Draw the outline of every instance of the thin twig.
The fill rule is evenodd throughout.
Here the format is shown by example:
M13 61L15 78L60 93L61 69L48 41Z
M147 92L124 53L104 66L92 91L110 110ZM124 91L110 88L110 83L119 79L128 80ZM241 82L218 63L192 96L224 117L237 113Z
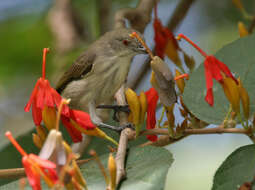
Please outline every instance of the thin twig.
M222 128L221 125L220 126L212 128L194 129L185 129L183 132L184 135L191 135L208 134L214 134L231 133L246 134L250 134L251 132L252 131L240 128ZM139 133L142 135L169 135L169 131L167 129L163 129L158 128L154 129L148 129Z
M252 33L255 26L255 15L252 20L248 30L249 34L251 34Z
M175 10L170 19L167 25L168 27L172 32L177 29L179 25L185 17L187 14L191 6L195 1L196 0L181 0L175 9Z
M120 136L118 149L117 151L115 161L116 159L117 171L116 183L117 187L118 185L122 179L124 179L126 175L125 168L125 164L124 166L125 160L127 147L128 141L135 138L135 131L131 129L127 128L122 131ZM118 91L115 96L116 102L117 100L118 105L125 105L127 104L125 99L124 90L124 84ZM117 114L119 114L119 117L120 125L124 125L128 124L128 122L127 117L128 117L127 113L121 112Z
M14 179L24 177L26 176L24 168L13 168L11 169L0 169L0 179ZM90 161L91 160L93 159L91 157L90 159L78 160L76 161L79 166L80 166Z
M141 132L140 135L153 135L151 134L158 135L164 135L160 137L159 137L158 141L154 142L147 142L139 146L146 146L150 145L157 146L165 146L176 142L190 135L194 135L213 134L224 134L228 133L237 134L242 134L246 135L251 139L254 144L255 142L255 138L253 134L251 129L233 128L225 128L220 125L218 126L213 128L192 129L185 129L182 133L183 135L179 138L174 139L176 138L169 137L169 133L168 130L164 129L154 129L146 130Z
M154 6L159 0L140 0L136 8L128 8L122 9L116 12L115 17L115 26L113 27L118 28L125 27L125 19L127 19L130 23L131 27L137 30L142 33L143 33L145 28L150 21L151 19L151 13Z
M147 145L162 147L167 145L172 144L179 141L184 138L188 136L189 135L184 135L181 137L177 139L172 138L167 135L162 135L164 136L160 136L156 142L153 142L149 141L145 143L140 145L139 147L149 146Z

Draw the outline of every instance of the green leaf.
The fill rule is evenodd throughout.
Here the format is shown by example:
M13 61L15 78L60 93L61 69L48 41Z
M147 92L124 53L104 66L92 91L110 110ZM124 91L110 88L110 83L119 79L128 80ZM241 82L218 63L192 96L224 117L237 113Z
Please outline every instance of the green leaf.
M164 189L167 172L173 161L172 154L167 150L163 148L157 147L152 147L149 146L141 148L138 147L130 149L127 159L126 163L126 168L127 178L121 185L121 190L131 190L136 189L143 190L152 190L156 189L159 190ZM105 181L99 168L95 161L90 161L82 166L81 169L82 172L85 177L88 187L88 189L95 190L99 190L106 189ZM18 189L18 180L9 184L0 187L0 190L14 189ZM106 169L109 155L108 153L101 156L100 155L100 159L103 164ZM43 183L43 189L47 189ZM24 189L30 189L28 186Z
M221 124L228 111L229 107L228 101L225 96L222 88L219 83L214 80L213 92L214 94L214 105L215 106L211 107L205 102L204 98L206 94L206 86L204 74L204 64L200 64L199 68L191 74L190 80L187 83L183 96L185 104L188 108L195 116L204 121L208 123L217 124ZM250 114L254 113L255 109L255 90L254 86L255 76L255 55L254 51L255 47L255 35L251 35L245 38L241 38L225 46L214 55L221 61L224 62L237 77L240 76L244 86L248 92L250 99Z
M155 147L148 147L141 148L138 147L130 149L127 159L126 171L127 175L127 179L122 183L121 188L122 190L131 189L136 189L143 190L141 189L152 190L157 189L159 190L164 188L164 186L168 169L173 161L172 156L170 152L163 148ZM93 161L88 164L82 165L82 171L88 184L89 189L97 190L105 189L105 182L97 164ZM100 159L103 163L106 168L109 154L106 154L100 157Z
M90 157L89 152L92 148L93 149L98 153L96 154L101 155L109 152L109 148L107 147L116 147L113 143L104 139L96 137L93 137L93 138L91 142L87 148L85 153L82 155L81 159L85 159L89 157ZM129 148L145 143L147 140L146 136L138 136L140 137L136 139L128 142L128 146ZM118 142L119 140L119 134L116 132L112 130L106 129L100 129L102 130L109 136ZM108 124L115 126L117 126L120 124L111 120ZM144 130L146 126L145 122L144 125L142 127Z
M237 190L240 186L246 182L251 182L253 178L255 175L255 145L248 145L239 148L232 153L231 154L222 164L216 172L215 176L214 177L212 190L232 190L236 189Z

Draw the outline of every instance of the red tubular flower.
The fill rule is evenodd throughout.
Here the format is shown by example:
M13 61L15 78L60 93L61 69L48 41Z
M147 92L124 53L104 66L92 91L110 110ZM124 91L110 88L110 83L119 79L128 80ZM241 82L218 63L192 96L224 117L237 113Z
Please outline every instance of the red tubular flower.
M156 110L157 102L159 97L157 92L154 88L150 88L149 90L145 92L147 100L148 105L147 108L147 114L146 127L147 129L151 129L155 128L156 122ZM157 136L155 135L147 135L147 138L151 141L155 141L157 140Z
M223 82L223 74L231 78L238 84L238 82L237 80L232 74L228 67L222 62L212 55L208 55L203 51L195 44L188 38L182 34L179 34L177 38L179 41L182 37L184 39L188 42L200 52L205 58L204 64L205 70L205 75L207 92L205 98L206 102L211 106L213 106L214 102L213 91L213 79L221 83Z
M82 127L83 128L87 130L93 129L97 127L92 123L92 122L88 113L78 110L74 110L70 109L70 115L71 116L67 117L64 115L62 115L61 119L64 125L68 131L74 143L75 142L79 142L83 139L82 138L81 132L74 127L70 120L72 120Z
M43 56L42 73L42 77L39 78L36 84L28 102L24 109L27 113L29 111L31 106L32 106L32 112L33 118L35 125L40 125L42 120L42 111L45 107L45 106L49 107L54 108L59 106L62 98L61 97L57 92L56 90L51 87L49 82L45 77L45 73L46 55L49 50L48 48L44 48L43 51ZM63 109L62 114L67 115L69 114L68 107L65 105Z
M5 135L11 142L20 153L21 153L22 157L22 162L29 182L33 190L41 190L40 178L42 176L46 183L49 187L53 187L57 182L58 181L58 177L56 171L56 166L53 162L46 160L42 159L36 155L32 154L27 154L13 137L11 133L9 131L5 133Z
M169 42L173 43L173 45L177 51L179 48L178 44L172 32L167 28L163 26L157 15L157 6L154 6L154 15L155 13L153 27L154 27L155 37L154 35L155 47L156 55L163 59L165 54L165 50Z

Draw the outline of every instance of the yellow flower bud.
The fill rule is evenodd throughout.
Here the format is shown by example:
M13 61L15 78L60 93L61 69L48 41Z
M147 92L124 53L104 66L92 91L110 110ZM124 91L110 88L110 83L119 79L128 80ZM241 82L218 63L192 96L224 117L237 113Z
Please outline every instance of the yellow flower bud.
M248 35L249 35L249 33L245 26L243 22L238 22L238 28L240 37L244 37Z
M140 119L140 124L143 124L145 117L147 109L147 99L145 94L144 91L141 91L139 98L141 108Z
M233 79L228 77L224 77L223 80L222 86L225 94L228 100L232 106L232 108L236 113L240 113L240 96L239 89L236 83Z
M185 65L188 67L191 72L192 72L195 66L195 61L193 57L191 56L190 56L184 52L183 51Z
M244 11L244 8L242 3L241 0L232 0L233 3L241 12Z
M115 160L112 154L109 155L108 164L108 168L110 175L110 190L115 190L116 186L116 177L117 169Z
M72 166L75 172L74 175L75 179L77 180L80 185L86 189L87 189L87 185L85 184L87 184L80 170L80 169L75 161L73 159L72 164Z
M184 92L185 82L183 78L176 80L176 82L177 86L181 93L182 94ZM177 77L181 75L181 74L177 69L175 72L175 77Z
M33 141L36 147L40 149L42 148L43 144L40 138L37 134L33 133L32 136Z
M178 52L175 45L173 41L170 40L167 44L165 49L165 53L171 61L173 61L174 64L180 68L182 68L182 65L179 57Z
M241 99L243 110L245 118L247 119L249 118L250 110L250 102L248 93L245 88L244 88L240 79L241 78L238 78L238 82L239 82L238 86Z
M47 134L46 129L41 126L36 126L36 130L37 134L40 138L44 144L45 138L46 140Z
M86 129L82 127L74 121L72 119L70 120L72 125L78 130L83 133L90 136L95 136L106 139L110 141L114 144L118 146L118 144L115 140L110 137L105 133L97 127L93 129Z
M42 112L42 118L44 123L48 130L55 129L56 125L56 112L55 108L50 107L46 106L45 106Z

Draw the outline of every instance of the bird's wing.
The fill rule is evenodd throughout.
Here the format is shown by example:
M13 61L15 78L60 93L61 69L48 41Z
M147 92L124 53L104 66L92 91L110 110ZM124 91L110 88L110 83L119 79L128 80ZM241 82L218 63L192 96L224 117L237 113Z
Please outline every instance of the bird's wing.
M96 54L93 54L86 52L80 56L63 75L58 82L56 86L56 89L60 94L71 81L79 79L84 76L91 71L93 65L94 59L95 61Z

